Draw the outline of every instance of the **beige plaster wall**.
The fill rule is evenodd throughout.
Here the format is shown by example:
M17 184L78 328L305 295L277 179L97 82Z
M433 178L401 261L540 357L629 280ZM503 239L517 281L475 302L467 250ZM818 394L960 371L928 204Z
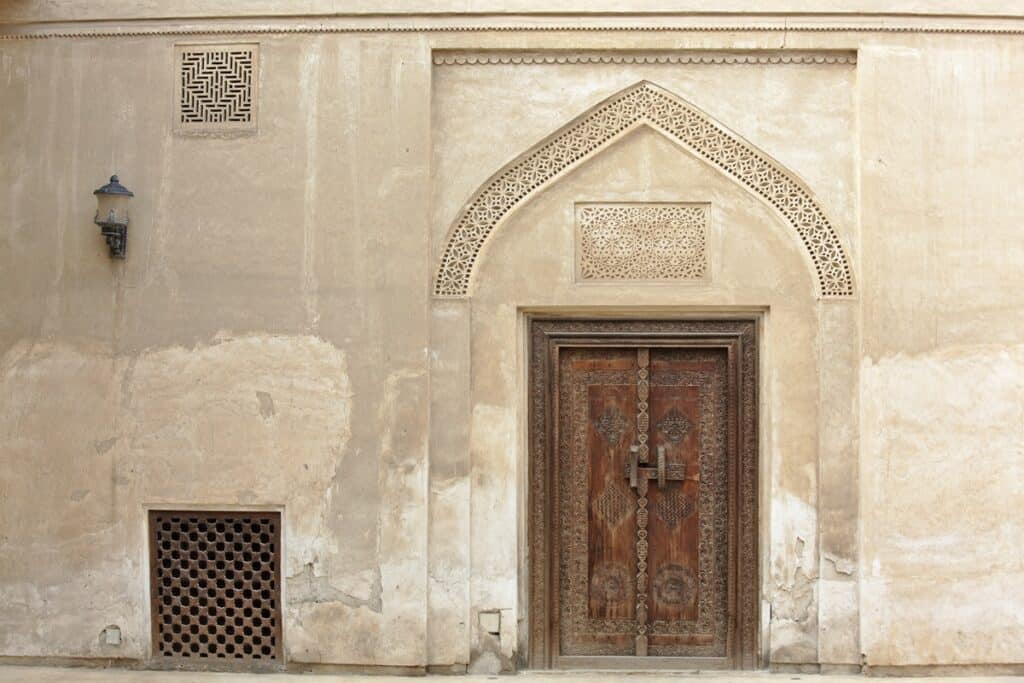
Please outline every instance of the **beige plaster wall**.
M1024 340L1024 307L1021 299L1024 201L1018 188L1024 167L1024 149L1018 116L1024 56L1013 42L989 38L969 41L921 38L898 45L878 45L861 51L860 77L877 88L862 88L861 136L863 253L862 442L861 455L863 527L862 617L868 661L880 664L1021 662L1024 652L1020 609L1024 601L1024 557L1018 544L1024 530L1019 510L1024 509L1024 401L1021 345Z
M1024 442L1021 193L1024 137L1019 117L1024 61L1016 35L899 32L664 31L316 32L301 15L274 19L311 32L287 34L260 20L238 20L234 34L190 36L204 21L169 30L155 15L199 11L185 3L132 10L156 35L0 39L0 605L0 656L147 658L148 626L144 517L147 507L177 505L283 509L287 656L292 662L495 669L511 667L524 644L524 313L623 315L758 314L762 322L762 574L764 659L773 665L877 666L1024 664L1022 523ZM479 263L470 300L431 299L429 286L451 221L478 186L508 161L597 102L643 78L692 102L806 180L842 236L856 271L857 296L847 301L818 301L804 251L790 228L763 202L651 129L637 129L538 193L499 227ZM573 283L572 203L584 201L710 201L713 213L712 281L702 286L585 286ZM195 138L172 133L173 44L187 40L260 42L260 121L255 135ZM857 50L857 65L434 65L431 50ZM94 225L92 191L114 171L135 193L127 261L111 261ZM13 2L0 7L0 22L67 20L70 32L96 29L59 3ZM855 3L863 11L939 12L931 3ZM1014 14L1016 7L996 1L942 10ZM122 626L124 646L101 646L98 633L110 623ZM479 612L500 612L500 636L480 634ZM89 7L90 18L125 17L123 6L104 2ZM280 15L280 6L248 3L237 14ZM336 12L335 5L310 3L289 13ZM779 10L818 11L820 3L788 3Z
M149 632L143 547L146 506L282 507L285 520L286 646L291 661L417 666L424 659L427 435L426 233L429 62L418 37L348 41L268 37L262 40L262 100L258 135L192 139L171 134L172 39L9 43L0 44L3 214L0 242L2 378L0 503L0 653L14 655L147 657ZM111 261L92 221L94 188L115 170L135 193L127 261ZM99 645L99 631L108 624L121 625L126 643L118 649Z

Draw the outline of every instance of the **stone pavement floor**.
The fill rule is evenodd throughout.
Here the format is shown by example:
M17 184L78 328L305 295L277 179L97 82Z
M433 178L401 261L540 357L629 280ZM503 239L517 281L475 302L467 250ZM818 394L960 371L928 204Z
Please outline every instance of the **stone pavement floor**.
M297 683L304 680L314 683L408 683L424 678L380 675L334 674L262 674L141 671L134 670L6 666L0 664L0 683ZM454 683L480 683L484 681L507 681L511 683L584 683L588 681L638 683L678 683L685 680L695 681L701 679L714 683L786 683L793 680L808 683L869 683L876 678L853 675L821 675L761 672L741 673L701 672L670 673L574 672L525 672L508 676L482 675L426 676L436 683L447 681ZM1024 683L1024 676L945 676L913 678L912 682L951 683L977 683L983 681L998 683Z

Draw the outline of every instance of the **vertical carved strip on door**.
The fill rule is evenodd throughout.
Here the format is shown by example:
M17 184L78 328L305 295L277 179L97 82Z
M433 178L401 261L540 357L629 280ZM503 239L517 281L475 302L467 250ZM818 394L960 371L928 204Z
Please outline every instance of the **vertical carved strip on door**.
M637 488L637 539L636 548L637 560L636 621L637 625L636 648L636 656L646 656L648 647L648 570L647 566L648 546L648 512L647 505L648 479L644 477L635 478L636 467L633 469L634 481L629 482ZM649 415L648 411L649 391L649 368L650 352L648 348L638 348L637 353L637 437L638 441L637 458L641 463L647 463L649 454L648 436L649 430Z

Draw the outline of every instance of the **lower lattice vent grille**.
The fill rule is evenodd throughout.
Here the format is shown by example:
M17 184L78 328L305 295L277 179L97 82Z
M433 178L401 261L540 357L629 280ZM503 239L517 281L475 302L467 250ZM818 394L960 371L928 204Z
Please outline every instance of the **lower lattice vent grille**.
M150 511L150 525L153 658L175 664L254 666L279 666L282 660L280 566L280 513L263 512Z

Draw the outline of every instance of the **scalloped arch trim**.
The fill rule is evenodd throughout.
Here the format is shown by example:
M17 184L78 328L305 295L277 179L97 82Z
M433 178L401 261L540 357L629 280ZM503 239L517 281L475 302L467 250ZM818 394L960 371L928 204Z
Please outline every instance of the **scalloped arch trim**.
M498 224L527 197L571 167L600 150L625 131L641 123L652 127L724 172L774 207L798 234L812 262L817 279L819 296L847 298L854 294L852 271L842 243L825 213L810 191L781 165L683 100L650 82L642 81L608 98L505 166L479 189L458 216L448 236L434 282L435 297L468 297L473 273L481 249Z

